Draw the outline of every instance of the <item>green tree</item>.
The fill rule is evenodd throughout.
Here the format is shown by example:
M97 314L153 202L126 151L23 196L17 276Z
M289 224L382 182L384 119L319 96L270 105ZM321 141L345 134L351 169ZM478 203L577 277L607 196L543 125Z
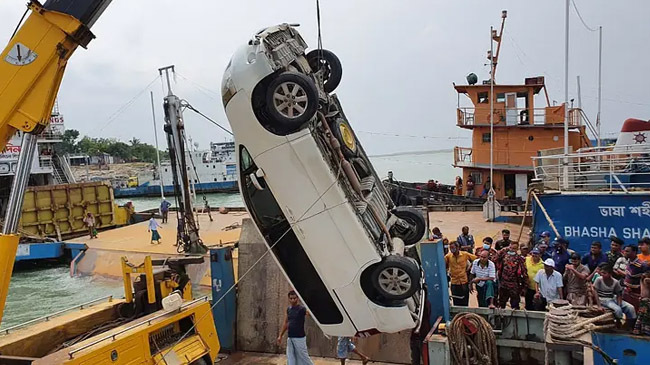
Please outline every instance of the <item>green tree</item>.
M55 150L57 154L62 155L75 153L79 151L77 151L76 142L79 136L79 131L73 129L69 129L64 132L62 138L62 142L55 145Z

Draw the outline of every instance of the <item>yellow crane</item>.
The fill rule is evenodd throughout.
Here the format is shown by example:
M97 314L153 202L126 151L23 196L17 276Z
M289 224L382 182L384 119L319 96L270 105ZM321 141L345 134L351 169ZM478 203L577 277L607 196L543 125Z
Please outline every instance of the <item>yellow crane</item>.
M30 174L29 170L38 135L49 124L50 116L68 60L79 46L86 48L90 41L95 38L90 28L113 0L48 0L43 3L33 0L28 3L29 16L17 29L0 55L0 150L4 149L9 139L18 131L23 132L22 147L12 185L4 224L0 240L0 321L3 314L19 240L17 230L25 188ZM129 266L123 261L123 268L126 279L132 273L142 273L146 279L146 305L154 305L158 310L145 316L112 330L113 337L105 338L100 334L89 338L78 345L70 347L64 354L60 351L48 356L47 363L145 363L149 364L166 363L172 355L177 357L173 363L186 364L200 364L214 360L219 350L219 344L214 325L209 302L198 300L190 301L187 294L180 295L183 305L170 312L163 310L160 301L162 294L169 294L167 290L152 292L153 266L148 258L143 267ZM114 305L132 305L130 280L125 280L126 301ZM170 278L163 278L159 288L172 288ZM147 325L140 325L144 318Z

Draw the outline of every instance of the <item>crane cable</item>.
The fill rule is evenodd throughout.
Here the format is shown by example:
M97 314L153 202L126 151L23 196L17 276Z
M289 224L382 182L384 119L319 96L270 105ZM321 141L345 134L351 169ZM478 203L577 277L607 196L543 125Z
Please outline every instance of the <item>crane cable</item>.
M290 232L291 232L294 226L305 220L310 219L315 216L326 212L339 206L340 204L325 208L311 215L307 216L307 213L321 200L323 196L329 192L331 188L337 185L342 172L342 165L339 163L336 176L333 183L328 186L314 201L296 220L294 223L290 223L288 228L271 244L268 247L256 261L240 276L238 281L236 282L222 294L220 298L213 303L210 307L211 311L206 311L202 316L195 320L190 328L177 339L161 357L162 362L156 361L155 365L159 364L166 363L165 357L184 339L194 331L199 322L205 319L208 314L212 314L212 309L222 301L231 291L235 289L244 278L265 258L268 253L272 251L279 242Z
M193 111L206 119L224 131L232 136L233 136L233 133L229 130L221 125L217 122L204 114L195 108L188 102L184 99L183 102L182 106L188 109Z

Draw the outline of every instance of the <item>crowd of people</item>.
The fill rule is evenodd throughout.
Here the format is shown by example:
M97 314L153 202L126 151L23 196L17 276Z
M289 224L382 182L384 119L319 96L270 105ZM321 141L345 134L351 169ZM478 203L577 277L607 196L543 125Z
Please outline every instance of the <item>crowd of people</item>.
M563 299L575 306L584 307L588 306L613 312L619 326L627 328L640 335L650 335L650 237L642 238L637 244L627 243L615 236L610 237L610 251L603 252L602 242L595 241L591 244L589 252L582 256L569 248L569 241L561 237L551 240L551 232L542 232L538 241L532 240L526 245L510 240L510 232L506 229L502 230L502 237L495 242L491 237L485 237L478 246L466 225L455 241L447 242L445 260L451 288L451 296L454 306L468 306L471 294L475 292L479 307L504 308L508 305L513 309L520 309L523 296L525 310L545 311L551 301ZM443 237L439 229L435 229L434 236Z

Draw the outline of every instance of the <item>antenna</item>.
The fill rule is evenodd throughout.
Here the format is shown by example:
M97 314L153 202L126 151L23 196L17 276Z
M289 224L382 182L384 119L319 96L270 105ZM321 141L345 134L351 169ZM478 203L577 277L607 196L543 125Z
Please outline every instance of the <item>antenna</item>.
M502 37L504 31L505 21L507 17L507 10L502 10L502 16L501 14L502 21L499 33L494 29L491 29L491 34L492 40L497 42L496 55L492 56L492 50L490 50L488 54L488 58L491 62L493 64L491 76L490 80L493 84L495 81L495 77L497 65L501 47Z

